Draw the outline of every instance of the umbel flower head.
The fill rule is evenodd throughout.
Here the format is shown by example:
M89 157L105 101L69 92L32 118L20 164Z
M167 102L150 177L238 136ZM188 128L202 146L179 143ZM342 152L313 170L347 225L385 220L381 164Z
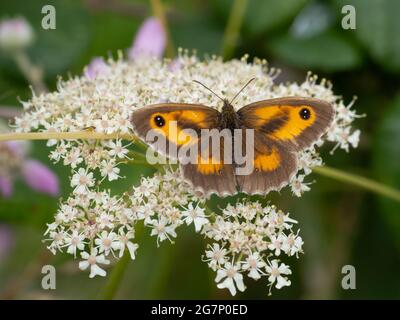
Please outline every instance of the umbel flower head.
M290 266L285 263L302 253L303 240L294 226L297 222L286 213L271 205L263 205L243 199L216 212L210 210L206 199L192 193L190 186L181 176L179 169L162 167L152 176L143 177L138 185L133 186L123 194L118 194L103 187L103 181L121 180L120 167L128 162L136 160L131 151L134 142L117 139L105 140L49 140L50 159L70 167L72 192L68 198L61 203L53 222L49 224L45 234L48 247L52 252L65 251L81 261L79 267L84 270L90 270L90 277L107 275L104 269L112 257L118 260L125 252L134 260L137 255L138 241L135 237L135 225L143 222L159 246L163 241L177 242L180 227L186 226L203 235L209 242L202 258L216 274L217 288L227 288L232 295L245 290L245 278L265 279L269 288L280 288L290 285ZM287 185L297 197L311 188L307 178L313 167L323 163L316 149L326 141L332 141L335 148L347 149L357 146L359 131L353 131L351 125L357 114L333 93L331 86L326 80L318 81L316 76L308 75L303 83L275 84L276 70L269 70L264 60L249 62L246 56L239 60L224 61L217 56L202 60L195 55L181 50L171 69L172 61L151 57L140 56L128 62L121 57L100 62L95 74L89 73L59 82L57 91L39 96L34 95L31 100L23 103L25 113L15 122L15 130L19 132L40 131L74 132L89 128L96 132L121 135L133 133L129 119L133 111L153 103L168 102L197 103L220 109L221 104L218 98L191 81L197 79L225 97L231 97L251 78L257 78L238 98L234 107L238 108L255 101L286 96L316 97L332 104L336 111L335 119L327 134L311 147L299 154L297 175Z

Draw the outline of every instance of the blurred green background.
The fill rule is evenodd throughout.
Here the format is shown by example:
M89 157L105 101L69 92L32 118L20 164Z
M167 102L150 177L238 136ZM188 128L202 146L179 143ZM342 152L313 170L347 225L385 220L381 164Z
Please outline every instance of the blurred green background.
M329 157L328 148L322 151L327 165L368 177L400 189L400 22L400 2L396 0L334 0L326 1L304 0L249 0L237 44L231 56L239 58L244 54L267 59L270 66L283 69L277 81L303 81L309 70L333 81L335 94L343 95L346 104L356 95L355 109L368 117L356 120L355 127L362 130L360 147L348 153L339 150ZM305 254L289 263L293 267L292 286L281 290L274 289L272 298L346 298L400 298L400 204L346 184L313 174L317 182L302 198L292 197L288 191L267 196L280 208L291 213L299 221ZM55 90L57 77L80 74L94 56L116 56L117 50L130 47L138 27L152 13L149 1L107 0L44 0L1 0L0 5L0 18L22 15L33 25L37 39L28 52L31 59L45 69L46 83L51 90ZM11 199L0 199L0 223L8 228L14 242L0 258L0 298L95 298L107 280L102 278L89 279L87 273L79 271L77 261L66 255L49 256L42 241L45 224L51 222L59 200L32 191L18 181ZM125 299L230 298L228 291L216 289L214 275L200 259L206 243L189 228L179 228L175 246L164 241L158 250L154 239L146 233L140 243L137 259L130 264L116 297ZM194 48L201 54L221 54L224 32L233 1L227 0L164 1L173 42L176 47ZM19 99L26 100L32 95L28 84L14 63L5 55L0 55L0 105L20 107ZM62 165L52 165L47 157L48 152L44 143L36 142L31 155L46 163L58 173L64 198L69 192L68 173ZM42 291L40 269L43 264L54 264L57 269L57 290ZM234 298L267 298L268 290L266 282L246 279L247 290ZM41 30L41 7L52 3L57 9L57 30ZM127 179L112 186L114 192L124 191L147 170L137 166L123 169ZM341 289L342 265L354 264L357 274L357 290ZM356 7L356 30L341 29L342 7L347 3Z

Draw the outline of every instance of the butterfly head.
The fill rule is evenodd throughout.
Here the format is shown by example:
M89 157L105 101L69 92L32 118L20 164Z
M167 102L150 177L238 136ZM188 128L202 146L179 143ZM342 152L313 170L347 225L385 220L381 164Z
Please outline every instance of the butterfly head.
M228 99L224 99L223 101L223 105L221 111L221 113L226 114L232 114L236 112L233 106L229 101Z
M224 99L223 102L223 106L221 112L221 124L220 124L222 128L236 129L239 128L239 121L238 116L234 108L230 102L226 99Z

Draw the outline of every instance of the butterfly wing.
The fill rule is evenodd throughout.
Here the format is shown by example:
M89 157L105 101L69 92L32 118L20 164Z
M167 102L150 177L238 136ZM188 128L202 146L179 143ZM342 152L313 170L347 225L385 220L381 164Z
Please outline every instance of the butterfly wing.
M223 138L220 138L220 143L217 150L213 150L212 144L210 144L209 148L202 152L200 145L198 150L199 158L196 164L189 163L181 165L184 177L191 182L194 191L198 191L204 194L207 198L214 193L221 197L237 194L236 182L234 172L235 169L233 164L224 163L224 147ZM219 158L213 158L219 152Z
M253 148L254 152L253 158L249 159L252 163L252 171L248 174L236 175L237 184L240 191L249 194L259 194L263 195L273 190L279 190L284 186L286 182L291 180L292 176L296 172L297 162L296 154L284 145L269 138L263 134L255 130L254 133L254 144ZM245 167L243 165L237 167Z
M144 141L156 149L156 151L171 158L176 158L177 155L175 151L188 142L184 135L179 136L183 130L194 130L198 135L201 129L212 128L217 126L220 113L216 110L202 105L165 103L166 104L157 104L145 107L134 111L131 117L131 123L136 134ZM165 142L166 149L159 147L164 144L159 142ZM155 140L154 136L158 137Z
M157 151L170 158L178 158L177 155L182 147L188 146L188 141L185 135L180 138L180 133L184 130L192 130L196 135L191 136L190 141L197 144L198 148L200 148L199 137L202 129L217 129L220 121L220 113L216 110L207 106L191 104L184 104L166 103L145 107L133 112L131 118L131 122L135 132L140 138L151 146ZM195 191L199 191L208 196L212 193L216 193L221 196L236 193L236 187L233 166L229 164L225 164L221 161L217 163L211 159L212 152L211 147L208 151L209 155L202 155L206 158L210 158L210 163L203 162L201 163L187 163L181 165L182 169L183 175L192 185ZM153 132L157 134L156 140L148 135ZM162 149L158 146L166 146ZM197 154L201 154L199 149Z
M244 129L254 129L254 158L248 161L253 161L254 171L248 175L236 176L240 191L251 194L265 194L272 190L278 190L290 180L296 172L297 166L297 152L312 145L327 129L333 120L334 108L328 103L319 99L290 97L261 101L246 106L239 110L238 114Z
M311 98L306 98L288 97L261 101L247 105L238 111L239 117L244 127L248 128L252 128L258 131L274 141L280 142L286 146L298 151L310 146L314 142L325 132L333 120L334 110L331 104L319 99Z

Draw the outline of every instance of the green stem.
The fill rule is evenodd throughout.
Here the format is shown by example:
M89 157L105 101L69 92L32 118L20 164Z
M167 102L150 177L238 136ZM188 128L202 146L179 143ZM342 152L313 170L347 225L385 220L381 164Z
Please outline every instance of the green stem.
M173 58L175 55L175 51L173 43L169 29L165 12L164 7L161 1L162 0L151 0L151 5L154 16L160 21L164 29L167 39L166 56L169 58Z
M163 243L164 247L156 259L157 264L157 273L153 275L147 286L146 299L158 299L162 298L164 293L168 292L168 285L169 277L172 271L174 263L174 259L177 253L177 249L174 244L169 243ZM164 241L168 242L168 240Z
M128 251L125 251L124 255L123 256L117 263L113 268L107 282L100 295L100 299L107 300L111 300L114 298L119 286L121 282L126 269L131 259L130 255Z
M28 81L32 86L35 92L39 94L43 93L48 91L46 86L43 80L43 70L39 67L33 64L24 50L19 50L13 53L13 57L18 67Z
M116 264L113 268L103 289L100 294L99 298L105 300L112 300L115 296L120 285L122 281L125 271L131 260L131 257L128 249L125 249L125 252L123 256ZM142 237L144 228L143 224L136 224L134 240L135 239L137 243Z
M325 166L313 168L313 171L319 174L336 180L354 185L386 197L396 201L400 202L400 191L389 186L383 184L361 176L354 174L342 171L334 168Z
M68 132L24 132L20 133L14 132L0 134L0 141L25 140L49 140L51 139L62 140L66 139L67 140L71 139L76 140L82 139L85 140L99 140L116 139L120 139L134 141L139 139L135 136L130 134L126 134L114 133L110 134L95 132L88 130L87 131L83 130L84 131Z
M130 160L126 162L131 165L140 165L147 166L152 168L156 168L156 166L152 164L150 164L146 161L138 160Z
M146 154L138 151L132 151L134 150L130 151L129 150L128 156L134 160L142 160L146 159Z
M237 44L243 19L246 9L247 4L247 0L235 0L232 6L225 31L223 40L222 49L222 56L227 59L231 57Z
M130 134L107 134L88 131L80 131L76 132L39 132L17 133L10 133L0 134L0 141L15 140L37 140L60 139L121 139L133 141L138 141L138 138ZM336 169L325 166L323 167L317 167L312 169L317 173L339 181L355 185L378 194L400 202L400 191L391 187L364 177L349 173ZM136 159L140 161L141 159Z

